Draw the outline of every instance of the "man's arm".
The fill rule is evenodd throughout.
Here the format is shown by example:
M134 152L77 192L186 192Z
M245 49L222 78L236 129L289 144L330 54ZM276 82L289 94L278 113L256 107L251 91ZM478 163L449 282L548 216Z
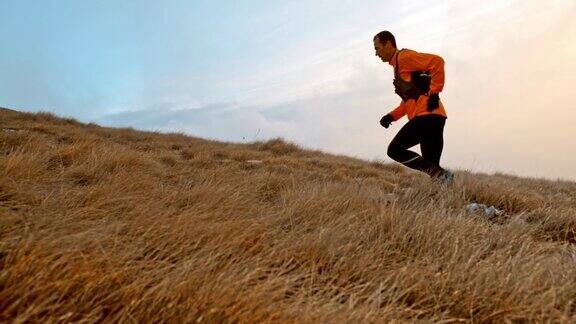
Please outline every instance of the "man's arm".
M406 102L402 101L399 106L389 113L393 119L393 121L396 121L403 117L407 112L406 108L405 103Z

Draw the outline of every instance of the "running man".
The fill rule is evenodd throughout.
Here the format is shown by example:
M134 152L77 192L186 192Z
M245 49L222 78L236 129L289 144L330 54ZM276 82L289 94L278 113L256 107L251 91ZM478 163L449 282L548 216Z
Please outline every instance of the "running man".
M373 38L376 54L382 61L390 64L394 69L394 82L395 92L401 97L402 101L399 106L383 117L379 123L387 129L391 123L407 115L409 121L401 129L389 145L387 153L390 158L410 168L424 172L432 178L448 184L453 182L454 174L440 166L440 160L443 148L443 131L447 115L439 98L439 93L443 90L445 76L443 59L437 55L422 53L407 49L397 50L395 38L389 31L382 31ZM422 156L408 149L420 143Z

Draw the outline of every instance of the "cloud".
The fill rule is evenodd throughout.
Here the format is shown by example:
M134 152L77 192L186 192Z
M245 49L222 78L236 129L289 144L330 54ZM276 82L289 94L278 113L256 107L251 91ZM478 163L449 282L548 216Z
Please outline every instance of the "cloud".
M567 45L576 43L576 24L572 18L576 4L570 1L557 1L544 4L536 1L512 1L504 10L486 13L478 17L478 22L463 27L462 34L467 37L458 41L464 45L447 51L445 57L447 62L447 85L445 93L448 112L451 118L447 127L448 142L444 157L450 164L472 169L491 171L496 170L529 176L559 177L576 179L576 173L571 165L576 158L576 152L565 150L576 136L576 132L569 124L569 120L576 117L576 112L572 109L570 84L576 84L576 64ZM462 7L452 11L456 26L462 23L459 14L470 9ZM482 23L489 18L490 24Z
M391 140L392 132L401 125L397 125L391 130L385 131L380 127L378 122L381 116L387 112L388 108L384 106L385 101L397 103L398 99L394 98L392 90L384 92L380 89L386 82L385 74L381 70L359 63L353 70L353 74L345 83L347 91L319 96L313 96L273 105L242 106L235 104L208 105L200 108L190 109L154 109L107 115L96 120L100 124L111 126L122 126L131 125L141 129L167 131L182 131L195 136L237 142L242 142L282 137L300 144L308 148L321 149L331 152L358 156L371 159L385 157L386 143Z

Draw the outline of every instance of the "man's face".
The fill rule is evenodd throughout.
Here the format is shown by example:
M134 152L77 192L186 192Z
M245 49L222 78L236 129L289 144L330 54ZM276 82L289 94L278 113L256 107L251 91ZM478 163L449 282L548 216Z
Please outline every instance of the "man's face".
M394 53L395 50L390 41L386 42L386 44L382 44L378 38L376 38L375 40L374 38L375 55L379 57L383 62L388 62L391 58Z

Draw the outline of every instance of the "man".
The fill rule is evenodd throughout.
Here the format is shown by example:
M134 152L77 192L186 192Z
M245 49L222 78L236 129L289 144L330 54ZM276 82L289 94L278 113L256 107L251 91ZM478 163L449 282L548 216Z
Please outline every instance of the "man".
M444 61L440 56L418 52L407 49L398 50L394 36L388 31L383 31L374 36L374 43L376 54L382 61L388 63L394 68L395 76L394 81L395 91L402 99L400 105L381 119L380 124L387 129L391 123L407 115L409 121L400 130L388 147L388 156L394 160L410 168L421 171L438 180L442 183L452 184L454 175L451 171L443 169L439 164L443 147L443 131L447 115L439 98L439 94L442 90L444 85ZM420 143L422 156L408 149Z

